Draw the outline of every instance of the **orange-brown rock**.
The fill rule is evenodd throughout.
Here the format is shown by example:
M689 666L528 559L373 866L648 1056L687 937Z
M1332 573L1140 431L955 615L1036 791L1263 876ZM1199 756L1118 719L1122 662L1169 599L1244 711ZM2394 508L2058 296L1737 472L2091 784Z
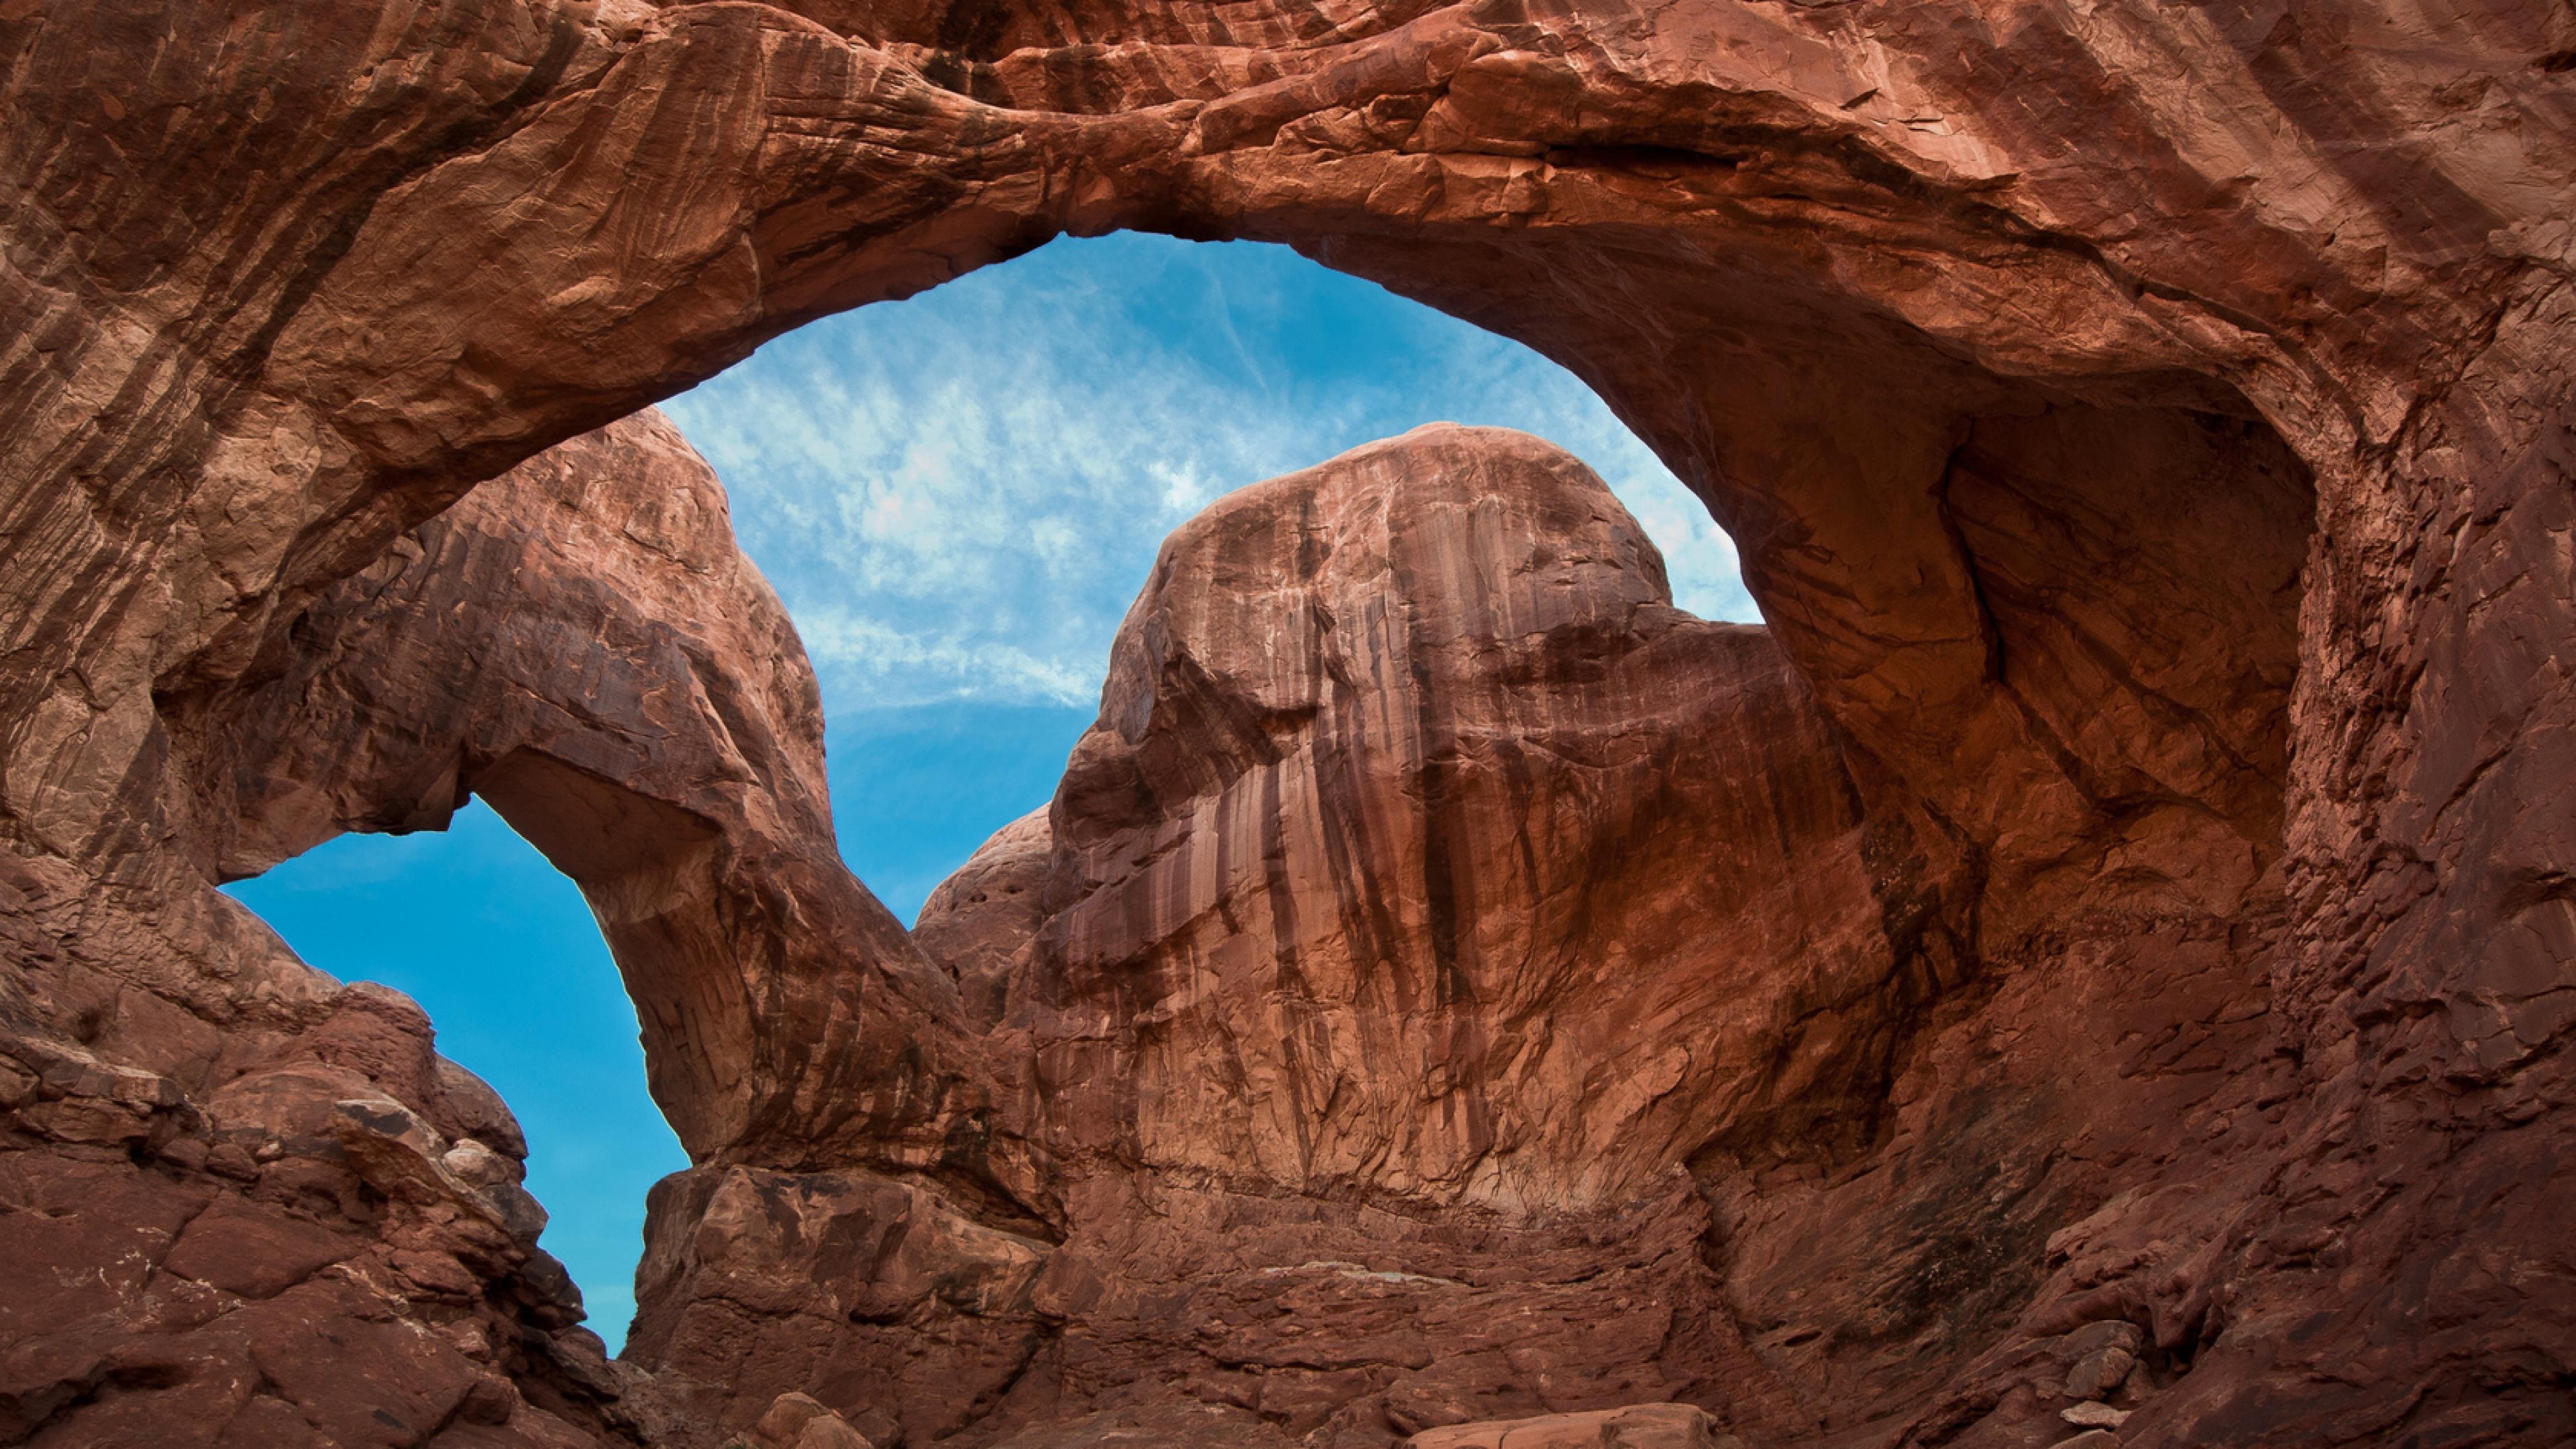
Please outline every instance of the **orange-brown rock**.
M1927 990L1863 859L1859 806L1822 714L1763 629L1698 621L1672 607L1660 557L1605 487L1573 458L1525 434L1437 426L1227 495L1170 538L1116 641L1099 721L1076 748L1048 817L1012 825L930 899L915 935L1001 1006L994 1055L1018 1090L1001 1110L1056 1166L1064 1232L1029 1300L1050 1342L1017 1391L1049 1406L1132 1406L1168 1393L1251 1408L1306 1443L1379 1445L1426 1426L1716 1391L1745 1422L1792 1423L1788 1397L1725 1322L1720 1282L1698 1250L1710 1224L1685 1164L1722 1143L1767 1157L1838 1131L1859 1141Z
M2092 967L2154 980L2111 1039L2159 1043L2099 1064L2052 1058L2030 1075L1985 1063L2011 1133L1958 1162L1910 1160L1944 1135L1997 1130L1979 1089L1914 1086L2000 1028L2088 1036L2089 971L2037 979L1959 1032L1945 1003L1989 994L1936 923L1922 863L1873 836L1835 731L1765 629L1699 622L1671 608L1660 561L1607 491L1571 458L1521 434L1437 427L1229 495L1170 539L1116 643L1099 721L1076 749L1049 814L1009 826L930 900L914 933L994 1014L998 1071L1021 1074L1004 1112L1060 1171L1065 1231L1031 1304L1054 1345L1030 1370L1050 1404L1133 1403L1170 1393L1251 1407L1311 1443L1373 1445L1428 1427L1691 1395L1759 1441L1813 1434L1828 1418L1777 1365L1800 1363L1853 1398L1901 1392L2039 1286L2039 1244L1962 1246L1931 1231L2004 1174L2002 1233L2111 1194L2093 1139L2165 1154L2215 1083L2198 1060L2247 1020L2224 946L2195 946L2189 919ZM1819 1237L1867 1222L1880 1258L1818 1283ZM1882 1346L1858 1365L1803 1351L1849 1321L1869 1321ZM2170 898L2187 856L2139 885ZM1892 1151L1910 1182L1855 1168Z
M816 682L782 606L733 541L726 500L713 474L663 418L649 412L552 449L415 532L303 614L273 676L164 703L199 785L191 803L206 868L224 879L252 873L343 830L435 828L471 793L483 796L585 891L639 1008L654 1093L695 1161L753 1152L783 1136L791 1152L848 1149L841 1160L934 1163L960 1144L947 1134L980 1093L948 978L919 957L900 926L841 865L831 833Z
M1714 1433L1706 1415L1692 1405L1646 1404L1616 1409L1456 1426L1425 1431L1406 1440L1406 1449L1732 1449L1742 1441Z
M2576 20L2521 0L2313 0L2181 8L2138 0L1393 6L391 0L305 7L10 0L0 7L0 772L0 1023L12 1034L10 1262L97 1268L28 1278L0 1335L13 1431L88 1443L229 1425L266 1442L487 1442L546 1413L569 1434L690 1435L600 1408L638 1398L576 1352L513 1219L445 1158L504 1119L437 1064L416 1011L316 982L207 883L332 824L400 825L436 770L298 804L336 765L290 754L272 823L243 825L240 768L356 577L473 486L683 386L807 317L916 289L1062 233L1128 226L1282 241L1539 346L1591 380L1734 530L1779 649L1810 692L1855 789L1863 863L1921 999L1863 1132L1720 1140L1669 1219L1760 1369L1685 1393L1716 1412L1768 1375L1851 1442L2050 1443L2103 1336L2133 1337L2126 1444L2558 1443L2576 1435L2570 960L2576 960L2576 701L2559 658L2576 627L2571 373ZM671 991L652 1071L702 1165L670 1200L712 1203L736 1170L928 1194L930 1220L1044 1242L1055 1221L1158 1223L1159 1179L1081 1177L1103 1203L1053 1202L997 1113L1046 1098L973 1041L966 1005L831 868L786 750L695 738L672 748L746 773L658 784L642 748L703 677L761 677L727 649L611 671L656 684L594 737L540 721L535 783L466 748L528 823L640 803L582 866L641 996ZM210 1194L237 1193L379 1244L250 1300L342 1246L228 1208L205 1244L182 1255L244 1304L148 1285ZM1025 1342L930 1293L856 1379ZM848 1424L889 1447L1036 1375L956 1373L945 1397ZM790 1390L842 1410L840 1390L748 1375L689 1401L745 1432ZM1013 1404L1111 1433L1257 1412ZM1182 1311L1233 1269L1181 1253L1129 1317ZM415 1350L429 1303L536 1349ZM1294 1220L1305 1199L1209 1187L1209 1222ZM1365 1383L1389 1360L1284 1348L1261 1360ZM1157 1359L1155 1331L1102 1341L1090 1383ZM317 753L438 759L482 728ZM228 1107L280 1141L272 1162L214 1134ZM580 761L624 719L645 727L607 776ZM560 575L622 577L593 535ZM1414 1230L1481 1233L1468 1203Z
M307 608L279 657L223 688L161 702L188 792L186 851L129 858L119 894L101 903L16 866L11 902L45 952L19 961L7 1029L6 1260L0 1263L0 1428L38 1443L563 1445L691 1438L695 1385L658 1385L602 1356L560 1266L532 1246L546 1216L518 1184L525 1142L490 1088L434 1054L428 1021L396 992L321 978L212 886L344 830L435 828L472 792L485 795L584 887L638 1002L657 1094L698 1161L741 1153L786 1118L808 1151L838 1136L855 1176L963 1172L991 1183L976 1128L983 1073L958 1030L955 992L838 861L823 792L818 693L782 609L736 548L715 477L666 423L649 413L564 444L474 494ZM791 1441L842 1444L820 1418ZM760 1027L766 1017L806 1023L798 1040Z
M1025 852L1026 824L1009 828L924 907L919 939L1029 940L1011 975L1001 1026L1035 1052L1020 1109L1069 1172L1142 1168L1336 1195L1379 1194L1528 1214L1590 1208L1653 1193L1705 1146L1865 1138L1910 1009L1925 994L1862 857L1859 806L1822 714L1763 629L1697 621L1672 607L1662 561L1628 514L1578 461L1525 434L1431 427L1226 496L1169 539L1115 642L1099 720L1076 747L1049 818L1050 853Z

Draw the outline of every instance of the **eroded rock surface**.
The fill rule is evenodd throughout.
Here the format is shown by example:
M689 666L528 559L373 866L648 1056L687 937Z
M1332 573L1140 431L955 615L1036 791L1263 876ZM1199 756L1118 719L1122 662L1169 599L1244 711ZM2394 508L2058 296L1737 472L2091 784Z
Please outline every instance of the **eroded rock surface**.
M1616 1409L1457 1426L1425 1431L1406 1440L1406 1449L1735 1449L1742 1441L1714 1433L1707 1416L1692 1405L1646 1404Z
M921 938L972 937L960 974L990 969L991 940L1027 939L1000 1021L1035 1053L1019 1107L1068 1168L1143 1166L1320 1193L1355 1191L1527 1212L1587 1209L1646 1193L1702 1145L1866 1136L1908 997L1862 850L1858 801L1820 711L1764 629L1698 621L1672 608L1661 559L1607 489L1573 458L1524 434L1434 426L1226 496L1171 538L1115 642L1099 720L1076 747L1049 818L1046 856L1024 850L1030 827L1007 829L924 908Z
M649 1435L614 1374L572 1357L507 1219L472 1244L503 1118L437 1069L416 1015L318 983L206 885L339 824L394 826L483 778L584 877L656 1026L654 1081L703 1164L671 1201L715 1203L736 1171L929 1194L931 1219L1044 1244L1058 1222L1165 1222L1157 1177L1063 1179L1127 1197L1084 1208L1007 1128L1045 1100L973 1031L1016 947L955 992L829 862L782 713L761 720L756 631L618 671L644 688L594 721L523 717L535 748L475 725L303 757L244 793L244 748L317 679L337 593L469 488L707 374L806 317L919 288L1062 233L1130 226L1282 241L1538 346L1592 380L1734 531L1779 649L1824 720L1857 799L1862 864L1915 1003L1865 1134L1714 1138L1672 1219L1745 1346L1840 1438L1983 1446L2065 1432L2075 1337L2135 1333L2123 1443L2561 1442L2576 1435L2569 962L2576 954L2571 576L2576 18L2517 0L2298 0L2239 7L1874 0L1838 5L798 4L441 0L280 7L17 0L0 8L0 421L0 1007L16 1040L14 1262L124 1266L29 1279L47 1325L0 1334L20 1429L112 1440L122 1420L394 1444L523 1432ZM203 1321L145 1276L218 1193L215 1093L270 1068L281 1148L357 1101L359 1115L260 1169L366 1188L309 1215L450 1213L418 1292L334 1268ZM1024 1322L922 1297L870 1352L1005 1365L860 1433L917 1436L1033 1375L998 1350L1075 1321L1042 1273ZM1275 1132L1218 1123L1214 1159L1358 1183L1376 1170L1369 1133L1284 1152ZM1475 1127L1385 1134L1387 1162L1433 1192L1468 1191ZM461 1348L401 1382L367 1367L448 1309L532 1350ZM779 1367L691 1401L748 1431L804 1371ZM1303 1201L1211 1182L1174 1215L1267 1224ZM270 1287L221 1263L336 1254L301 1226L295 1252L182 1254L237 1298ZM636 579L609 536L566 534L560 578ZM1256 1412L1061 1407L1106 1433ZM686 636L716 591L628 598ZM1091 1359L1102 1382L1164 1351L1147 1331ZM545 691L588 688L576 660L514 658ZM1140 1324L1211 1279L1183 1254ZM714 768L657 781L647 741L663 741ZM1296 1347L1290 1376L1377 1371ZM234 1321L220 1353L146 1349ZM1146 1145L1152 1110L1083 1118ZM316 728L407 727L328 702ZM354 668L410 648L358 627ZM1421 1233L1479 1232L1468 1198Z
M1671 608L1660 559L1596 478L1550 445L1510 432L1432 427L1227 496L1173 536L1117 639L1099 720L1076 748L1051 810L1008 827L929 900L914 933L991 1011L1005 1117L1055 1165L1064 1232L1030 1305L1050 1344L1016 1392L1051 1404L1136 1403L1171 1394L1250 1407L1311 1443L1373 1445L1436 1426L1686 1397L1763 1443L1814 1435L1846 1404L1921 1401L2045 1287L2048 1237L2197 1148L2226 1092L2257 1089L2206 1068L2215 1053L2260 1054L2260 1001L2226 932L2264 930L2259 904L2231 926L2175 887L2199 861L2170 857L2137 880L2127 939L1992 981L1926 920L1924 866L1873 831L1834 729L1766 629L1697 621ZM2044 1433L2056 1407L2037 1387L1981 1405ZM2137 1328L2109 1314L2144 1395L2161 1385ZM2051 1033L2069 1052L1998 1062L1996 1039ZM1981 1211L1991 1237L1968 1249L1947 1228ZM1851 1354L1832 1335L1857 1323L1875 1342Z
M1427 1425L1712 1391L1721 1382L1740 1419L1784 1423L1788 1400L1737 1336L1702 1248L1711 1223L1683 1163L1712 1143L1775 1144L1867 1118L1916 1001L1864 863L1856 797L1813 699L1762 629L1702 622L1674 610L1655 550L1598 480L1563 452L1519 433L1436 427L1231 494L1172 537L1117 640L1099 723L1077 748L1051 812L1009 827L932 897L917 931L985 1007L1001 1134L1047 1165L1044 1232L995 1232L932 1192L822 1173L695 1172L657 1192L638 1358L751 1399L803 1383L877 1440L1014 1442L1070 1417L1241 1408L1303 1443L1381 1446Z
M168 701L173 749L195 782L178 815L198 827L173 851L117 854L114 890L86 885L56 862L0 856L14 948L0 1010L6 1130L0 1161L0 1435L42 1445L590 1444L652 1436L663 1418L648 1385L607 1360L560 1265L534 1246L546 1215L520 1186L526 1142L492 1089L434 1051L430 1022L408 998L374 984L341 985L306 967L212 880L266 864L351 825L409 829L443 822L489 757L468 760L465 736L509 750L651 728L642 708L581 731L535 695L513 718L494 703L535 680L498 642L513 626L510 598L545 599L544 530L567 482L602 514L727 571L715 587L756 608L766 594L737 574L719 493L665 424L645 418L564 448L486 490L306 614L302 648L222 701ZM551 614L583 647L550 641L563 668L615 669L593 646L615 609L616 548L581 546L589 615ZM439 565L498 551L514 560L500 569Z
M995 1046L1017 1089L1006 1108L1060 1168L1068 1229L1039 1301L1058 1319L1057 1393L1138 1397L1179 1382L1196 1398L1247 1405L1313 1443L1379 1444L1426 1425L1669 1396L1731 1378L1738 1413L1762 1421L1786 1402L1736 1336L1698 1245L1709 1225L1683 1164L1717 1141L1768 1153L1826 1128L1862 1136L1916 995L1862 856L1858 801L1814 699L1761 628L1700 622L1672 608L1660 557L1604 486L1574 459L1526 435L1437 426L1226 496L1170 538L1116 641L1099 720L1076 748L1044 826L1014 824L931 899L916 930L970 979L1009 954Z
M492 1090L434 1052L427 1018L397 992L313 973L210 882L260 868L343 830L432 828L480 792L581 884L615 950L643 1019L654 1089L697 1160L715 1163L792 1119L797 1142L817 1145L847 1127L844 1171L871 1185L969 1160L982 1182L996 1180L973 1127L985 1080L947 982L838 862L822 788L821 717L811 673L776 598L736 549L715 477L656 414L561 444L408 536L373 567L320 596L277 659L225 687L166 701L188 850L126 857L118 892L104 902L21 864L7 878L21 946L5 999L6 1200L0 1431L39 1443L560 1445L704 1440L696 1385L660 1384L604 1358L560 1265L533 1247L546 1215L519 1185L526 1143Z
M197 787L189 801L204 867L222 878L251 873L343 830L435 828L471 793L482 796L583 888L639 1007L653 1091L694 1160L759 1153L767 1139L860 1161L915 1155L926 1166L951 1147L945 1132L982 1092L949 984L840 862L831 833L817 685L783 608L733 541L725 497L712 472L660 415L648 413L552 449L417 531L305 612L271 676L165 702Z

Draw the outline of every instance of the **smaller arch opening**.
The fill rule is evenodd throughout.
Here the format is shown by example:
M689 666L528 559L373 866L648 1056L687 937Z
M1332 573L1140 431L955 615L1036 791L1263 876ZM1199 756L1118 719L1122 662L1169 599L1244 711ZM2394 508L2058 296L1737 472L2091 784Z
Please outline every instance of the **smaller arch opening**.
M550 1214L539 1245L562 1261L580 1290L590 1325L617 1352L634 1313L633 1272L642 1232L645 1192L661 1177L687 1167L687 1156L647 1092L635 1008L581 892L491 808L477 800L457 812L443 831L342 835L224 890L262 917L310 964L346 982L373 981L404 992L429 1012L441 1053L489 1082L518 1119L529 1148L525 1185Z

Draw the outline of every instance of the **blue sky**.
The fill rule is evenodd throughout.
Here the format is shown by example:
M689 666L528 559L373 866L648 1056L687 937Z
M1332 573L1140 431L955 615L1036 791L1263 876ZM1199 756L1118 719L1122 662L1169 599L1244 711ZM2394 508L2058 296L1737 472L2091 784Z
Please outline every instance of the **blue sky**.
M1095 703L1111 638L1165 535L1220 493L1433 420L1514 426L1556 440L1600 472L1665 552L1679 604L1706 617L1754 619L1731 546L1700 505L1580 382L1529 350L1272 247L1123 236L1058 243L903 302L880 305L804 327L664 407L726 482L741 542L786 600L822 681L836 825L850 866L903 918L994 829L1045 801ZM645 1093L633 1013L578 891L478 803L442 835L341 838L232 889L320 969L401 988L428 1008L445 1052L493 1081L520 1116L532 1144L529 1186L554 1216L544 1239L585 1290L593 1327L616 1346L626 1326L646 1188L686 1161Z

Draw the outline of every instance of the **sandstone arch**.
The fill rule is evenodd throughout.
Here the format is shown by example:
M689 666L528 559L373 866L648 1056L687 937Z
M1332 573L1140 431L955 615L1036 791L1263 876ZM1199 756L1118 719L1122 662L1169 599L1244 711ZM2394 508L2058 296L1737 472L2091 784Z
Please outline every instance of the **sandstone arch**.
M695 1161L752 1151L793 1116L792 1140L809 1150L833 1139L829 1114L867 1119L854 1138L893 1145L897 1117L945 1117L962 1068L939 1026L956 1014L949 982L921 961L892 917L842 867L833 847L821 756L821 707L810 668L775 595L735 547L720 486L667 422L650 412L557 447L470 497L304 613L281 672L246 689L187 700L183 737L197 743L218 873L246 875L344 830L437 827L468 793L480 794L585 891L638 1004L655 1095ZM892 1072L877 1108L849 1070L909 1053L917 1081Z
M2198 1366L2159 1435L2316 1442L2435 1431L2544 1439L2562 1429L2567 1265L2546 1234L2562 1207L2570 843L2552 793L2568 778L2566 640L2569 67L2566 17L2508 5L2303 3L2223 14L2118 6L1085 7L1012 13L998 24L868 6L457 4L262 11L24 4L0 15L8 218L0 708L15 962L8 1017L46 1079L140 1066L132 1141L154 1141L228 1049L138 1056L142 1018L175 1010L224 1039L321 1007L201 894L226 819L199 799L191 709L273 676L306 605L475 482L705 374L797 320L919 287L1065 231L1131 226L1281 240L1537 345L1589 378L1737 531L1756 593L1843 739L1891 874L1914 883L1923 951L1994 970L1925 1080L1958 1082L2038 1049L1968 1042L1998 999L2067 982L2060 1023L2099 1019L2150 955L2211 992L2204 1025L2231 1082L2213 1146L2175 1147L2063 1240L2055 1285L1904 1432L1946 1442L2029 1388L2028 1341L2090 1315L2137 1318ZM1749 1282L1836 1257L1814 1196L1749 1179L1730 1209L1777 1225ZM1863 1354L1818 1381L1859 1404L1923 1389Z

